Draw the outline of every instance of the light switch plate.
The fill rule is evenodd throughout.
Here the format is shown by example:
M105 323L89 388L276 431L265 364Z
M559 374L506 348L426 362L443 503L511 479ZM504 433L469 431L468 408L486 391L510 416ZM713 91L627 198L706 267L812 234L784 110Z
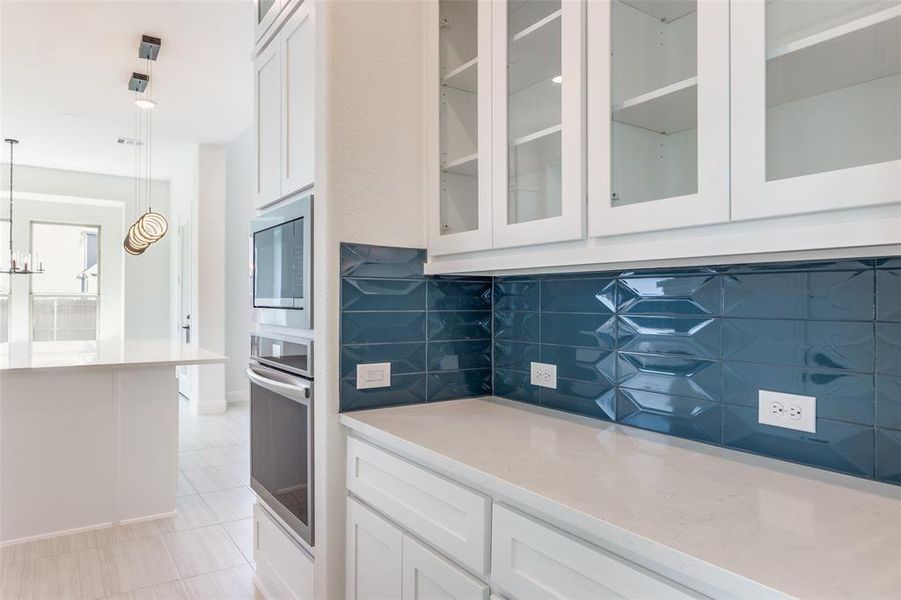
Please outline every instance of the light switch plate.
M531 384L538 386L554 389L557 387L557 365L534 362L530 363Z
M391 383L391 362L385 362L383 363L378 363L358 364L356 370L356 389L366 389L390 387Z
M816 433L816 398L766 390L759 390L758 403L758 423L812 433Z

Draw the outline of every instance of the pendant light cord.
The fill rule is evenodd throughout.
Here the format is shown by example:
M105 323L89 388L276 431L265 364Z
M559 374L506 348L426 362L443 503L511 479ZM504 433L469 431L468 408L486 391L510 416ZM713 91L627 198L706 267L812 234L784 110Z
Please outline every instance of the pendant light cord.
M9 141L10 150L9 173L9 211L8 215L9 221L9 268L12 269L13 263L13 150L15 142L13 141Z

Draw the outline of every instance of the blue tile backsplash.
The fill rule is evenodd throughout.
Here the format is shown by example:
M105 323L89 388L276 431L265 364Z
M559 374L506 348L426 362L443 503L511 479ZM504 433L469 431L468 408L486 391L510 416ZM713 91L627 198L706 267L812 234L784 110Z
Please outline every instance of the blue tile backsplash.
M425 251L344 244L342 248L341 409L349 410L490 394L672 435L901 485L901 259L848 260L506 277L424 277ZM757 424L757 394L763 389L817 397L817 433L800 432ZM391 361L392 388L356 391L354 384L356 363ZM528 368L533 360L557 365L557 390L530 385Z

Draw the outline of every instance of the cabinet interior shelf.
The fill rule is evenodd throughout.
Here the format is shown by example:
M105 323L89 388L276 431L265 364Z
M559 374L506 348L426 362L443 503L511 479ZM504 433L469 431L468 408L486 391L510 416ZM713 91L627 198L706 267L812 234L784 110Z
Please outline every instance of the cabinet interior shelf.
M767 53L767 106L774 106L856 85L901 72L901 6L894 6L775 48Z
M533 84L559 75L561 71L561 51L562 37L561 10L557 10L513 35L509 49L508 93L512 95Z
M639 11L651 16L663 22L668 23L694 12L697 10L697 0L670 0L666 1L654 0L620 0L624 3Z
M475 93L477 89L477 66L478 58L476 57L449 71L445 74L442 80L444 85L468 92Z
M697 77L695 76L626 100L613 106L613 120L660 133L667 134L697 128Z
M515 168L511 165L510 177L547 168L551 164L560 161L562 148L562 125L558 124L542 130L514 139L510 144L511 160L515 160Z
M449 173L471 176L477 176L478 164L478 153L472 153L472 154L456 159L449 161L443 165L443 171Z

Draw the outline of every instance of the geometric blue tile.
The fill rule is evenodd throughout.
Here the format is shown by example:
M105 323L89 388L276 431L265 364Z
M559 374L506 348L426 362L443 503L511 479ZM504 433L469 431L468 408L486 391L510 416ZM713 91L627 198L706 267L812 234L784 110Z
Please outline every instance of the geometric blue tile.
M724 445L801 463L861 476L873 477L875 464L874 455L874 428L817 418L815 434L764 425L757 423L758 409L723 404L724 418L723 441Z
M495 369L493 373L494 379L494 394L500 397L535 404L539 403L539 388L530 384L530 374L522 372L512 371L501 369Z
M615 388L610 384L563 379L558 378L556 389L540 388L540 405L547 407L606 420L615 420L616 413L615 408L616 401Z
M643 316L628 315L619 317L618 326L618 342L620 350L644 353L672 354L714 359L719 359L721 352L721 320L717 318L691 317Z
M348 312L342 314L341 323L341 330L342 344L377 343L419 341L425 341L425 334L426 312Z
M344 279L342 283L341 298L341 309L345 311L413 310L426 310L426 282L422 280L357 279Z
M881 375L876 375L876 426L893 429L901 430L901 377L897 377Z
M571 347L542 344L540 348L540 362L557 365L557 376L559 377L584 381L612 384L616 383L616 354L612 351L590 348Z
M422 249L385 247L358 244L341 243L340 248L340 267L342 277L414 278L423 278L423 267L426 255L426 251Z
M426 374L419 374L397 375L392 374L390 387L357 390L353 381L347 380L341 380L340 405L341 411L347 411L381 407L394 405L418 403L426 401Z
M495 312L494 327L494 335L497 340L509 340L533 342L538 342L539 338L539 315L535 313L511 312L500 312Z
M497 278L494 284L494 306L496 310L538 311L539 307L539 281L528 280Z
M422 342L414 342L410 343L361 345L341 346L341 378L356 378L356 365L368 363L390 362L392 374L418 373L426 371L426 344Z
M433 342L428 342L428 372L447 371L466 369L483 369L491 367L491 339L478 340Z
M624 424L681 437L712 443L719 443L721 439L722 419L720 404L704 400L620 388L617 395L617 421Z
M616 287L615 279L609 278L596 279L581 279L541 280L541 310L555 312L585 312L611 314L616 311L616 301L615 297Z
M494 348L494 366L498 369L512 370L530 373L530 363L536 361L540 360L538 344L534 343L503 340L496 340Z
M491 311L455 311L453 312L428 312L428 341L445 340L491 339Z
M879 258L874 260L876 268L883 269L901 269L901 258L895 257L890 257L886 258Z
M728 359L750 362L873 372L874 362L873 322L817 321L746 319L726 319L723 325L723 356Z
M702 359L660 355L635 354L620 352L618 366L619 384L626 388L700 399L718 403L722 395L721 385L722 371L720 362Z
M845 421L871 426L874 421L874 384L872 375L841 371L814 370L801 367L727 361L724 365L723 392L723 402L757 408L760 389L815 397L817 401L817 417Z
M876 429L876 479L890 483L901 484L901 432L881 429Z
M832 260L801 262L780 262L732 265L721 268L721 272L730 273L786 272L795 271L816 271L820 270L831 271L855 271L874 267L874 262L870 259L849 259L847 260Z
M873 320L874 271L870 269L863 271L837 271L741 274L724 277L724 316L772 319Z
M901 322L901 270L883 270L881 269L876 271L877 307L877 314L876 319L880 321L890 321Z
M428 283L428 310L490 310L492 306L491 293L491 283L489 278L482 281L469 281L430 279Z
M542 312L540 324L540 342L553 344L611 349L615 348L616 338L616 320L615 316L604 314L556 313L546 314Z
M434 401L490 395L492 390L491 379L491 368L481 369L440 372L429 373L428 379L427 398L429 402Z
M689 316L718 316L721 312L721 300L720 277L706 275L682 277L663 276L647 277L632 277L619 280L619 312L636 315L645 314L667 314Z
M877 347L876 351L877 357L877 362L876 371L880 373L901 376L901 323L887 323L877 322L875 326Z

